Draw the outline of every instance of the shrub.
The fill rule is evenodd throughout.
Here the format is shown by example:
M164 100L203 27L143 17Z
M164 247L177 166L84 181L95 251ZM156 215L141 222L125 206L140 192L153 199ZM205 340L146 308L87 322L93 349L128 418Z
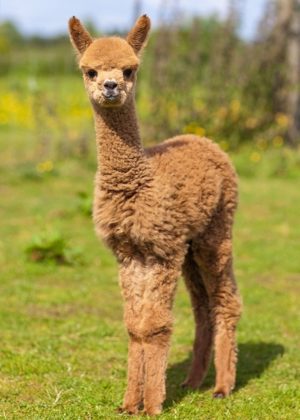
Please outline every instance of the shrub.
M34 235L31 240L31 242L26 248L26 253L29 260L35 262L53 262L57 264L64 264L71 265L82 262L82 255L80 249L71 247L70 246L65 238L57 231L46 230L38 234Z

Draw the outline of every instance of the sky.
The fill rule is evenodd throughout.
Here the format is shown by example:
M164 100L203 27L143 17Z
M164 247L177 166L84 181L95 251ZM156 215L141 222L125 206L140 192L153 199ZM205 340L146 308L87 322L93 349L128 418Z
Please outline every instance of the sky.
M48 1L42 0L0 0L0 21L9 19L15 22L23 33L30 35L35 34L50 36L66 32L68 18L74 15L84 21L92 21L101 31L117 29L128 29L133 21L134 0L52 0ZM228 11L229 0L141 0L142 4L141 14L148 13L154 25L158 23L162 13L175 6L181 12L182 16L218 14L223 19ZM240 5L242 16L241 34L246 38L253 38L257 24L264 10L267 0L236 0Z

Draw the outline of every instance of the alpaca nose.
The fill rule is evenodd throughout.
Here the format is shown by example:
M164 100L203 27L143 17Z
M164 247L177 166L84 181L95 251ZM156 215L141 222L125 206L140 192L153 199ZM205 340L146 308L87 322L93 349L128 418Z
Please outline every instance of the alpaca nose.
M116 81L112 80L105 80L104 85L105 88L109 90L112 90L116 88L117 86L117 85Z

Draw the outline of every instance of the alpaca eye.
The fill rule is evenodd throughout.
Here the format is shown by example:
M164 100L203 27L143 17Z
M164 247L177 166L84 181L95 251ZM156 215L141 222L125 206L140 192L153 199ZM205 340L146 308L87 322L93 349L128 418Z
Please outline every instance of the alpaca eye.
M88 71L87 74L90 79L94 79L97 75L97 71L96 71L92 69Z
M123 76L128 79L132 75L133 71L133 70L129 68L124 70L123 71Z

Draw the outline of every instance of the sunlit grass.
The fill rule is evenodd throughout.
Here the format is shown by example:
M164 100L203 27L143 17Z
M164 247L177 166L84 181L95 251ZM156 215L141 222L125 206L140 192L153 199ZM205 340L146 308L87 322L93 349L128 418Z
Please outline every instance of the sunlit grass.
M0 259L2 270L0 302L0 335L1 339L0 378L0 415L9 418L99 418L108 419L119 418L114 409L121 403L126 381L126 365L127 339L122 320L122 305L118 283L116 262L107 249L96 239L91 219L78 205L78 200L84 190L89 197L92 193L93 171L85 162L70 160L63 163L55 162L57 175L42 174L38 180L24 177L16 165L13 172L3 170L1 181L1 226ZM180 281L174 312L176 319L169 364L167 399L162 419L284 418L295 419L300 408L299 369L299 274L300 270L298 248L300 233L299 210L299 191L294 181L288 179L242 178L240 182L240 205L235 228L235 255L236 273L244 302L244 313L239 328L240 359L236 392L227 401L213 401L211 397L213 382L213 370L209 374L202 390L195 392L186 392L179 388L189 364L193 333L193 322L188 296ZM81 247L85 265L62 266L51 263L34 263L27 260L25 249L33 234L41 232L45 226L59 231L72 247Z

